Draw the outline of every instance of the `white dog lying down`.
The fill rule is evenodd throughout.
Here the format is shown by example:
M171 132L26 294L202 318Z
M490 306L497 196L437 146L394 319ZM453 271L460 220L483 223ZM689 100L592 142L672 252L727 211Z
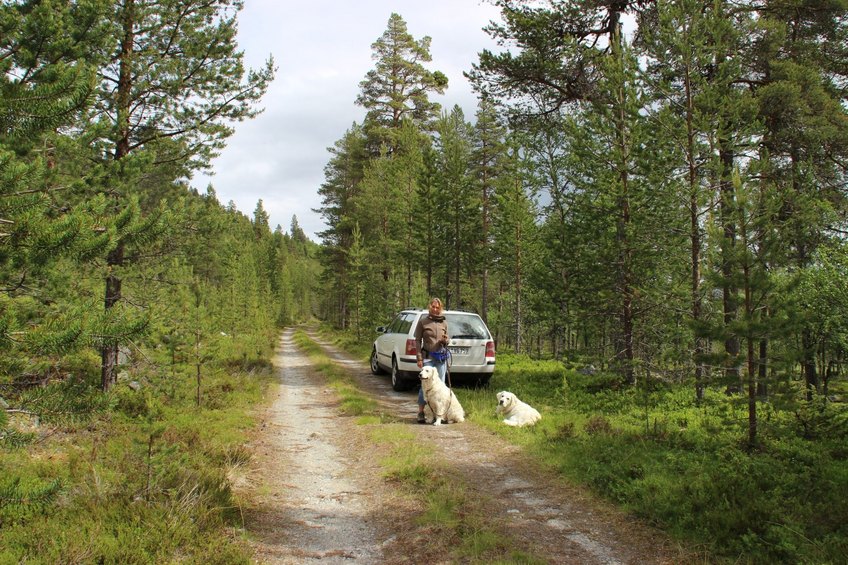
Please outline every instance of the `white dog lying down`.
M505 416L504 423L511 426L518 426L533 425L541 419L541 414L534 408L522 401L513 393L506 391L497 393L498 404L496 410L496 414L501 414Z
M448 423L464 422L464 411L454 392L443 383L439 377L436 368L425 365L419 374L425 401L433 413L434 418L432 424L439 425L443 422Z

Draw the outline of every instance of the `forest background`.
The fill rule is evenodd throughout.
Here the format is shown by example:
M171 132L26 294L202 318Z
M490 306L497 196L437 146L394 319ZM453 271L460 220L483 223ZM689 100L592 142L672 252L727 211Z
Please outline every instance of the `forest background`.
M460 108L443 109L429 99L449 86L443 73L430 69L429 38L414 39L397 13L372 47L374 62L356 101L368 113L333 146L320 192L325 223L320 244L308 240L294 218L288 232L271 228L260 200L251 218L188 186L192 172L208 167L238 121L254 117L275 68L245 69L234 43L239 1L11 1L0 5L0 226L0 377L2 460L0 523L11 555L68 556L69 547L85 555L59 527L80 503L105 507L112 528L95 519L78 526L101 537L96 551L140 554L191 549L197 560L242 551L216 534L232 506L224 467L249 456L237 447L241 426L214 412L257 395L280 326L317 317L363 344L398 310L441 295L448 308L478 311L494 332L500 352L528 356L515 370L535 375L530 358L555 360L560 367L518 387L553 410L572 411L541 439L593 463L570 471L619 502L640 498L647 518L681 534L714 539L708 551L760 560L835 562L846 553L848 507L840 495L848 484L843 366L848 328L845 168L848 139L845 2L496 2L504 19L488 29L504 50L482 53L468 73L480 97L471 123ZM146 502L145 520L190 530L166 543L137 536L137 499ZM40 450L57 436L82 448L52 460ZM658 459L689 485L652 482L651 467ZM649 445L644 460L615 460L622 443ZM632 35L622 33L623 20L635 22Z

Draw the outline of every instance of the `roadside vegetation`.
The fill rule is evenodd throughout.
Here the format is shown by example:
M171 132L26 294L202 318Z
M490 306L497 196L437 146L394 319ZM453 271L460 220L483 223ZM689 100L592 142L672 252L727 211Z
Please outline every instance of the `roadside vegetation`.
M508 536L487 513L481 502L469 496L462 477L448 471L433 458L430 450L404 425L382 413L370 397L358 389L346 370L331 360L319 345L302 332L296 332L294 341L307 352L311 360L342 399L341 409L347 414L358 417L358 424L367 426L368 437L386 454L379 463L384 470L384 479L397 486L408 496L423 507L412 524L397 524L398 529L413 538L409 543L416 551L419 559L426 560L427 555L450 555L453 562L486 564L501 563L533 565L545 562L515 549ZM354 343L338 334L324 331L323 335L339 346L344 343L351 347Z
M186 563L250 563L251 551L243 539L241 505L230 487L241 477L251 456L244 444L255 424L253 409L261 401L271 377L270 364L257 357L242 367L243 352L237 344L220 349L220 360L205 367L200 406L196 381L190 369L160 370L169 364L158 355L150 359L151 363L134 371L133 381L120 381L108 395L85 396L84 391L96 385L77 380L40 389L39 395L67 394L69 387L84 395L76 400L89 405L85 417L78 406L73 417L57 418L45 414L38 428L33 428L26 449L9 446L10 436L5 434L0 460L0 563L158 563L178 561ZM261 355L269 359L270 346Z
M260 199L251 218L218 200L212 185L202 193L188 184L193 174L210 166L238 122L254 117L274 74L273 61L248 69L234 39L240 2L120 2L78 0L55 2L0 2L0 391L0 563L249 563L250 551L241 538L241 509L232 489L251 454L242 446L255 423L252 409L262 400L279 327L312 312L311 278L318 269L313 245L292 217L290 233L272 227Z
M488 389L455 388L471 422L481 425L525 449L532 458L570 482L584 486L667 533L708 562L742 563L841 563L848 551L848 503L839 493L848 491L848 408L844 403L805 399L803 382L788 381L773 389L761 427L762 443L754 450L747 445L747 404L745 399L711 387L700 402L695 400L691 387L657 380L634 387L624 386L615 375L555 361L501 353ZM497 391L509 390L542 412L543 419L536 427L519 429L503 425L495 413ZM370 345L327 331L328 338L364 360L369 356ZM848 392L843 382L834 385L837 396Z
M583 485L670 534L708 562L745 563L840 563L848 553L848 502L839 494L848 491L848 409L842 404L804 400L802 383L788 383L773 395L761 428L762 442L755 450L746 446L747 410L745 400L710 389L700 403L695 401L690 388L655 381L636 388L623 387L611 375L600 373L588 375L555 361L534 361L525 356L501 355L489 389L456 390L473 423L485 426L524 448L533 458L571 482ZM533 429L517 429L502 425L494 415L498 390L510 390L542 412L543 420Z
M430 37L415 40L398 14L391 15L385 33L372 45L375 67L362 83L357 102L369 111L333 147L321 191L325 219L321 319L351 336L361 357L377 326L386 326L403 307L425 306L433 295L443 298L446 308L480 313L498 344L499 362L489 391L460 390L472 419L521 444L539 461L668 531L709 558L735 563L841 563L848 554L848 507L842 495L848 485L848 418L845 371L848 354L848 200L845 54L829 47L846 43L846 4L791 6L778 3L672 1L601 4L575 0L526 3L496 0L502 18L485 29L502 49L482 52L467 74L480 97L472 121L462 108L441 109L426 97L444 90L439 71L428 70ZM496 389L509 389L542 410L545 420L533 430L516 430L499 425L492 414ZM410 70L401 77L388 71L399 66Z

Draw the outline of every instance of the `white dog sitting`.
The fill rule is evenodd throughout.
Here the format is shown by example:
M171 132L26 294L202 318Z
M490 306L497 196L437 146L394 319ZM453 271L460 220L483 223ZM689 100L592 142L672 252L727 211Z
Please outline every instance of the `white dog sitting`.
M425 401L433 413L434 418L432 424L437 425L443 423L458 423L464 421L464 411L454 392L440 380L436 367L424 366L419 374Z
M541 414L534 408L522 401L513 393L506 391L497 393L498 404L496 410L496 414L501 414L505 416L504 423L511 426L515 426L519 427L529 425L533 425L541 419Z

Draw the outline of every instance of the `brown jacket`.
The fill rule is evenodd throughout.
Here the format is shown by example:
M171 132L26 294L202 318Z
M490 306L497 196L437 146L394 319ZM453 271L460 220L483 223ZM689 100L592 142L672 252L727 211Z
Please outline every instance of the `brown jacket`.
M440 320L434 320L428 314L420 317L414 333L416 343L419 347L419 352L418 356L422 359L426 357L425 351L433 351L441 349L446 345L449 339L447 322L442 316Z

